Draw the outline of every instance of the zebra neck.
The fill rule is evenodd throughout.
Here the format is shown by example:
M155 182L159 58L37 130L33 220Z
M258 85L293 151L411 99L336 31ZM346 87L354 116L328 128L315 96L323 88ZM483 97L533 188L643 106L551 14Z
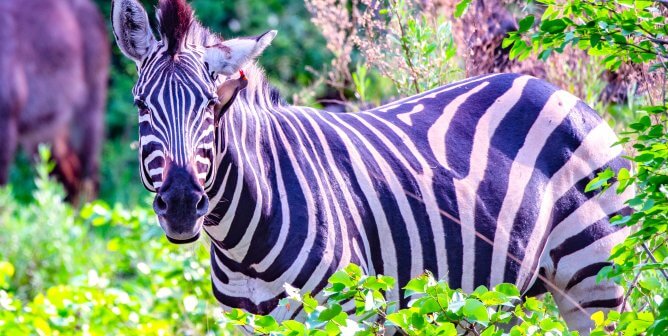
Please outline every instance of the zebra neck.
M207 217L205 227L210 236L232 261L241 262L246 259L251 245L255 251L263 241L261 236L273 228L267 227L272 214L272 184L274 180L272 168L273 160L270 143L273 126L267 114L268 105L260 103L256 94L250 96L243 91L221 119L217 131L216 151L217 151L213 181L207 190L210 200L210 213Z

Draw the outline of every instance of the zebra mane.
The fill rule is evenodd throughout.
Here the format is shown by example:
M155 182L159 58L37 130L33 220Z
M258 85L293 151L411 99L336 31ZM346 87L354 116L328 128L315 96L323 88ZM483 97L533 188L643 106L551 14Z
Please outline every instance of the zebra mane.
M223 39L203 26L195 17L194 12L190 5L184 0L160 0L157 11L157 16L161 38L167 43L167 50L170 55L175 56L187 42L188 43L203 46L214 44Z
M256 61L251 61L242 69L244 72L248 80L248 84L245 90L241 91L237 99L241 98L246 100L248 102L256 102L263 101L272 105L283 105L287 104L280 92L277 88L270 84L261 66L257 65Z
M168 49L168 53L173 56L178 53L189 33L193 25L194 19L192 8L183 0L159 0L158 13L159 28L162 39L166 41Z

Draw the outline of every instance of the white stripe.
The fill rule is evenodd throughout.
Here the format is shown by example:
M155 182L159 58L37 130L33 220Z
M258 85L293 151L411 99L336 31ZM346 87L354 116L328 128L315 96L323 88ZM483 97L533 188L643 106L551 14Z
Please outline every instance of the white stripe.
M536 223L527 244L517 283L522 284L526 278L533 270L529 269L539 255L537 250L542 239L546 233L548 219L555 202L569 190L576 182L589 175L596 169L618 156L622 150L622 146L611 147L617 140L616 136L606 123L600 122L587 136L565 165L557 172L546 186Z
M454 99L446 106L441 114L428 131L427 136L432 153L439 163L442 166L446 169L451 170L447 162L447 147L445 144L446 136L450 126L452 118L462 104L472 95L478 92L488 85L490 82L483 82L474 88L459 96Z
M234 187L234 192L231 200L226 212L223 216L218 225L207 227L207 231L215 240L222 241L226 237L232 225L233 219L240 200L240 197L243 186L244 174L244 160L238 160L236 169L237 175L236 184ZM240 145L236 142L239 138L236 134L236 126L232 117L228 122L230 124L229 131L232 133L231 138L234 142L234 147L239 148ZM224 183L218 193L222 195L224 191L222 189L228 186Z
M470 78L455 82L447 86L436 88L418 95L418 97L414 96L407 97L380 107L373 110L381 112L386 112L404 105L405 104L412 104L424 99L434 99L439 95L445 92L451 91L469 84L480 82L492 77L500 75L498 74L491 74L473 79Z
M385 274L396 278L398 274L398 270L396 262L396 249L392 237L390 228L384 211L372 182L374 180L369 174L362 158L355 145L350 140L349 135L345 133L336 125L328 121L318 113L304 114L310 116L316 116L331 127L337 134L345 146L349 156L351 166L354 172L354 176L349 176L356 179L373 214L380 239L384 239L384 245L381 251L383 258L383 268ZM391 293L388 293L388 299L395 300L399 298L399 292L396 287Z
M163 168L161 167L159 168L152 169L148 171L148 174L152 176L157 175L161 175L163 172Z
M238 244L229 250L230 254L236 256L242 260L247 254L250 247L252 238L256 231L259 223L262 209L264 205L265 198L271 202L272 196L271 186L267 185L265 177L267 175L260 146L261 146L261 136L263 134L259 118L256 116L252 118L255 120L255 139L254 143L255 157L258 162L254 163L248 154L251 151L246 147L247 141L242 142L241 153L246 160L253 176L252 177L253 185L255 189L254 194L256 195L254 212L252 217L244 234ZM242 111L243 119L250 124L250 121L245 119L250 117L254 114L250 111ZM241 138L246 139L246 132L248 127L243 124Z
M411 116L424 110L424 105L420 103L419 103L414 106L413 107L411 111L403 113L397 115L397 118L405 123L410 126L413 126Z
M437 270L431 270L440 278L444 278L448 275L447 258L447 252L445 240L445 235L439 206L436 200L433 179L433 170L412 141L401 129L376 114L370 113L365 114L350 114L372 131L392 152L393 156L400 160L402 165L409 170L418 183L419 189L419 194L423 196L421 200L424 204L428 215L435 247L437 254ZM411 156L412 154L420 165L422 173L420 174L414 171L401 153L391 142L388 138L363 119L368 116L375 119L375 122L380 122L395 132L396 135L403 140L403 144L408 147ZM445 252L440 255L439 251ZM423 256L417 256L419 259Z
M272 155L274 164L273 169L276 176L277 191L279 196L281 209L281 215L282 219L278 237L271 249L263 259L258 263L251 265L251 268L261 273L266 271L276 260L276 259L284 247L287 238L287 234L290 228L290 212L287 197L287 191L286 191L276 145L273 135L266 138L269 143L270 151Z
M478 187L484 176L485 170L488 165L488 155L492 137L501 121L510 110L519 100L526 84L531 77L526 76L515 79L511 88L494 102L486 111L477 123L471 151L473 156L468 175L461 180L454 180L454 184L457 201L461 230L463 250L463 260L462 287L469 292L473 290L473 274L475 262L475 207Z
M550 97L534 123L527 134L523 145L518 152L512 164L508 178L508 187L499 214L496 227L491 265L490 283L495 284L503 282L505 265L510 235L515 219L522 203L524 192L533 174L536 161L548 138L569 114L579 100L571 94L564 91L557 91ZM546 223L537 223L538 226Z

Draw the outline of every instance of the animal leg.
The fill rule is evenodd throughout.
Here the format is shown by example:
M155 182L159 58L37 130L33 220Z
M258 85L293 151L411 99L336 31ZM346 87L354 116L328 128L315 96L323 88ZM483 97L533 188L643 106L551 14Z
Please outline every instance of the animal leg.
M70 143L69 138L66 134L61 134L54 139L53 146L53 158L56 164L54 173L63 185L67 193L67 200L74 203L78 200L78 197L81 190L81 181L82 175L81 168L81 164L78 157L74 151Z
M0 185L4 185L8 183L9 175L9 169L12 164L18 141L18 133L16 120L13 118L4 118L0 113L0 134L4 134L3 143L0 147Z

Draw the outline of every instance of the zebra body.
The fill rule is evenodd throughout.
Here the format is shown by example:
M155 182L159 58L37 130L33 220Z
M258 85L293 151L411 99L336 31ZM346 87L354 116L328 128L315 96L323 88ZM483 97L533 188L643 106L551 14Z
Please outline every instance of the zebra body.
M585 184L601 169L629 167L609 127L588 107L572 95L535 78L510 74L476 77L372 110L348 115L273 103L262 85L241 93L221 121L218 131L216 178L208 192L212 206L205 229L212 239L213 292L221 303L259 313L273 313L280 317L294 317L295 311L282 311L276 304L284 296L283 283L319 293L330 274L351 262L361 265L367 274L386 274L397 278L401 288L411 278L429 270L455 288L471 291L478 286L507 282L516 284L524 293L534 286L540 267L547 280L577 292L581 306L593 301L576 284L590 290L597 272L604 265L610 248L628 233L610 225L606 219L623 209L626 195L584 193ZM620 293L614 290L605 298L618 307ZM400 301L398 290L388 295Z
M261 70L252 61L273 39L275 31L255 37L223 41L200 26L183 0L162 0L159 7L161 41L154 40L143 7L135 0L115 0L112 12L114 32L122 51L137 62L140 79L133 90L139 111L141 175L146 188L157 193L153 207L169 240L180 243L196 240L202 227L211 238L212 291L221 304L283 319L302 316L301 310L277 306L285 283L315 294L321 293L330 274L350 263L358 263L367 274L386 274L397 278L399 287L387 295L405 305L398 291L409 279L428 270L454 287L470 291L477 286L513 282L525 293L537 294L550 289L570 327L586 332L591 324L587 313L600 309L619 309L622 290L612 283L595 283L595 275L605 264L611 248L625 237L627 230L609 225L609 218L623 210L628 195L584 193L585 186L601 169L629 167L611 129L589 107L570 94L533 77L510 74L487 75L458 82L361 113L338 114L287 105L267 84Z

